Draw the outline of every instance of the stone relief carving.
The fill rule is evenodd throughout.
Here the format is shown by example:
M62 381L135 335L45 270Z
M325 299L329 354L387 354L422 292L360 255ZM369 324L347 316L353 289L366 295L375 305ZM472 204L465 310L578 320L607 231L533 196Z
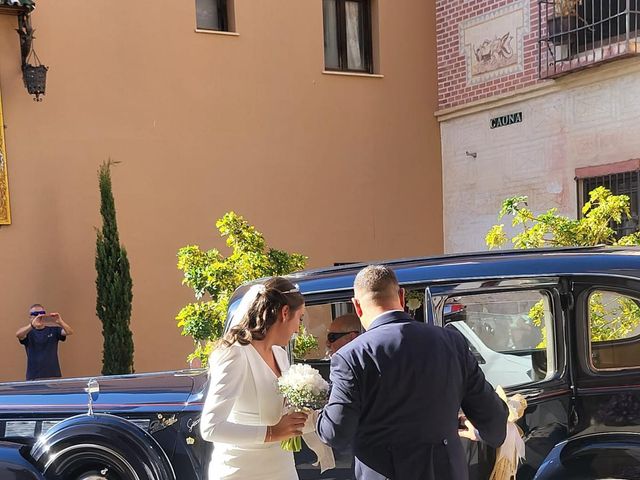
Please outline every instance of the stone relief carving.
M474 49L475 61L472 66L472 75L476 75L496 70L517 63L517 58L514 54L512 46L513 36L511 32L508 32L503 35L494 37L492 40L486 39L478 46L474 45Z
M467 84L476 84L524 70L524 36L530 32L530 5L529 0L520 0L492 11L461 22L459 26L460 51L466 58Z

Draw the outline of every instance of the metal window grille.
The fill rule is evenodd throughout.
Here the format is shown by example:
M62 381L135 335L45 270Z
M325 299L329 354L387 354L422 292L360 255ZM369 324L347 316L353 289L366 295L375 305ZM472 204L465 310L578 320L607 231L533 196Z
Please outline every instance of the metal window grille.
M640 52L638 39L640 31L640 0L538 0L538 26L539 38L538 49L539 73L541 78L551 78L598 63L635 55Z
M615 195L627 195L630 200L630 206L631 216L623 219L622 223L612 226L616 231L618 238L638 231L639 227L640 181L640 171L633 171L594 177L586 178L578 180L578 214L582 216L582 208L589 199L589 192L597 187L602 186L608 189Z

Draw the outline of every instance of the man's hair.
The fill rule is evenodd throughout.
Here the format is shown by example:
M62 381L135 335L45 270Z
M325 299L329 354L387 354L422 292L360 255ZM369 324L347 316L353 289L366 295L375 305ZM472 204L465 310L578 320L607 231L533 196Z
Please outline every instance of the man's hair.
M389 299L398 293L399 289L399 284L396 275L390 268L380 265L371 265L362 269L357 275L354 281L354 290L357 296L363 295L368 297L374 301L379 301Z
M36 303L32 305L29 308L29 310L34 309L32 308L39 307L40 309L44 309L43 305L39 303Z
M332 322L332 324L338 323L343 329L347 329L351 331L361 331L361 323L359 317L354 313L349 313L338 316Z

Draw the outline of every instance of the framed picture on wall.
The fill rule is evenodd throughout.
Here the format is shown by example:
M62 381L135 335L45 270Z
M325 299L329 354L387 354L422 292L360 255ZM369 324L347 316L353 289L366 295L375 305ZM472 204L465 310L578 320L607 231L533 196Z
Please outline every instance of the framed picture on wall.
M8 176L7 170L6 151L4 128L4 124L1 93L0 95L0 225L7 225L11 223Z

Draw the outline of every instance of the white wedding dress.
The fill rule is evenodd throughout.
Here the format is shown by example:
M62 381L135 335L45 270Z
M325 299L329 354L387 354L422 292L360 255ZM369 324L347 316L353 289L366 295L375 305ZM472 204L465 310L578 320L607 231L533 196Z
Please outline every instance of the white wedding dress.
M279 442L265 443L266 427L278 423L283 413L284 400L277 388L277 377L252 345L243 346L236 343L229 347L222 346L216 349L210 358L210 386L202 413L200 428L203 439L214 442L213 452L208 474L208 480L298 480L293 453L282 450ZM285 349L273 346L273 352L281 372L285 372L290 367Z

